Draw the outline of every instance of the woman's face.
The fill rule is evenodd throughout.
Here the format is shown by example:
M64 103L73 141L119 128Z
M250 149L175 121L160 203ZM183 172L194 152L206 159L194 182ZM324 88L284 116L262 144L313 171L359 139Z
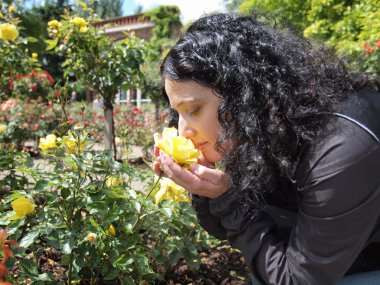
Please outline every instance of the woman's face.
M202 151L206 159L210 162L218 162L222 159L222 155L214 148L216 142L222 129L217 118L217 112L222 98L217 97L213 92L212 89L190 80L184 81L177 81L166 79L165 82L165 89L169 99L171 107L178 112L179 116L178 126L179 134L192 140L196 148Z

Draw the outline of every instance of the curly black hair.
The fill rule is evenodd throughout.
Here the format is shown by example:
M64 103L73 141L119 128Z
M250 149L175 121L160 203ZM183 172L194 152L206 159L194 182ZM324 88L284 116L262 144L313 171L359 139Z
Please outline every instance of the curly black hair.
M203 17L196 21L184 32L165 58L161 66L161 77L173 80L193 80L212 89L222 100L218 113L218 119L223 129L222 133L216 145L217 150L227 153L224 159L225 171L230 174L235 185L245 196L258 205L262 205L268 193L279 195L285 195L278 187L279 179L292 178L298 161L299 151L302 145L316 138L329 118L321 114L333 112L339 102L369 83L372 77L359 73L354 73L327 48L314 46L308 41L296 35L286 27L276 28L257 20L255 16L243 16L232 14L215 14ZM223 149L228 144L229 149Z

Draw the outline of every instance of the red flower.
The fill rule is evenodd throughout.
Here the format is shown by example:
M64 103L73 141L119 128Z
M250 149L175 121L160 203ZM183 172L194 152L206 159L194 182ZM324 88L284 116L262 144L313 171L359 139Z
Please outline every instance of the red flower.
M78 115L83 115L83 111L81 109L78 113Z
M374 50L373 47L369 46L370 47L367 47L365 51L367 55L371 54Z
M14 255L13 254L12 249L11 250L10 245L12 245L18 247L18 245L16 241L12 240L7 240L8 234L6 229L4 229L0 228L0 247L3 251L3 256L1 261L0 262L0 285L12 284L8 282L2 282L2 280L8 277L8 271L5 265L6 262L9 257Z
M362 46L366 54L366 55L370 55L374 50L373 47L372 47L367 43L363 43Z
M380 40L377 40L376 43L377 48L380 48Z
M37 85L33 85L30 87L30 91L36 91L38 89Z
M134 112L138 114L142 114L142 110L138 109L140 108L134 107Z

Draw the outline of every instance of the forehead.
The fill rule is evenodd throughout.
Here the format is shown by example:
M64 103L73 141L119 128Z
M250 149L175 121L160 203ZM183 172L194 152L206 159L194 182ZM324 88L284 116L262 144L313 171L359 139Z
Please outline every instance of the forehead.
M220 98L215 95L211 88L200 84L194 81L189 80L183 81L178 81L167 79L165 79L165 90L169 98L171 106L175 107L184 103L192 102L197 101L214 101L219 102Z

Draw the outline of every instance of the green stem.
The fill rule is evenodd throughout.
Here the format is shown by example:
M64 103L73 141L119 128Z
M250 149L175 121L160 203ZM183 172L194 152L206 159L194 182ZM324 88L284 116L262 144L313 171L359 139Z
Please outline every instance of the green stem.
M72 279L72 274L73 258L73 251L71 251L70 256L69 262L68 275L68 285L71 285Z
M133 232L137 227L141 219L142 213L144 209L144 205L142 205L140 210L136 221L132 228ZM163 172L161 172L158 179L157 180L153 185L149 191L145 198L148 199L150 195L153 191L158 183L161 179L163 175Z

